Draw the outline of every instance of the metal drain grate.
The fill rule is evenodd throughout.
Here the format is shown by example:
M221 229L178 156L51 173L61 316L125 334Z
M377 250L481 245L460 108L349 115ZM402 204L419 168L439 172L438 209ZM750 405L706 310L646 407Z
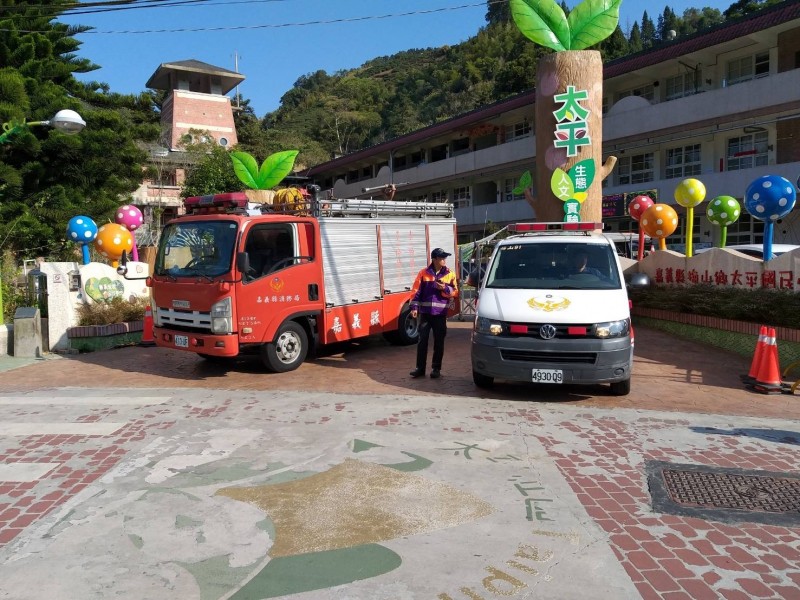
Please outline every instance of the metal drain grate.
M800 480L782 477L741 475L737 474L664 469L662 472L668 493L673 501L681 504L700 507L747 510L780 513L800 511Z
M800 475L710 467L697 465L683 465L651 461L646 466L654 510L664 513L718 520L729 522L747 521L786 526L800 524Z

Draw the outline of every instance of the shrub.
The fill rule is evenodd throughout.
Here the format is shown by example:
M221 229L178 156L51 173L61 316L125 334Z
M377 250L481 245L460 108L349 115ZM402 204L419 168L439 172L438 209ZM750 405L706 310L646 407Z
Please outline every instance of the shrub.
M800 329L800 293L791 291L762 289L746 290L706 285L683 286L652 286L642 289L630 290L629 295L635 307L661 309L690 314L704 315L756 323Z
M144 318L145 309L149 302L149 298L139 297L134 297L130 300L119 297L105 303L81 304L77 310L79 326L98 325L108 325L118 323L141 320Z

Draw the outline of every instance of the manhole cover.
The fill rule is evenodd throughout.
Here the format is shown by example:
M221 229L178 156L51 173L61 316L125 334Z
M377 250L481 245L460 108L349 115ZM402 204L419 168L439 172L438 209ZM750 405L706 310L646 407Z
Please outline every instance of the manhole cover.
M793 474L718 468L697 465L683 465L652 461L647 463L648 481L655 510L666 513L726 521L750 521L778 525L800 524L800 476Z

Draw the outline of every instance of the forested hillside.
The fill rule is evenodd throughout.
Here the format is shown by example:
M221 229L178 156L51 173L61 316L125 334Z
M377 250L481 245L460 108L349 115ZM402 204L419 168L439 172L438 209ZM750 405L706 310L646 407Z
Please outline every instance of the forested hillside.
M454 46L412 50L370 60L359 68L332 74L320 71L303 76L283 95L279 109L260 120L250 113L240 114L237 125L241 147L261 157L286 148L300 148L298 166L310 166L449 118L473 109L504 99L531 88L535 80L537 60L540 54L551 51L527 41L511 20L507 3L489 0L487 4L486 25L469 40ZM670 31L685 36L778 3L780 0L739 0L723 12L712 8L688 9L679 16L667 5L658 13L647 11L624 32L620 27L597 48L607 61L652 48L666 41Z

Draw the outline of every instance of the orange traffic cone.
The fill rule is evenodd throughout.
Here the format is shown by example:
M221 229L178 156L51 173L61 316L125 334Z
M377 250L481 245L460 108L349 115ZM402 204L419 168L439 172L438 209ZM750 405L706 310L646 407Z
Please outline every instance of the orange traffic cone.
M781 393L782 391L779 357L776 340L776 333L774 328L769 328L756 380L748 386L753 390L761 393L770 394Z
M145 309L142 339L139 344L141 346L155 346L154 332L153 329L154 326L151 308L149 304Z
M755 382L759 369L762 358L764 354L765 343L768 333L767 327L762 325L760 331L750 368L748 374L741 376L742 381L746 384L751 384Z

